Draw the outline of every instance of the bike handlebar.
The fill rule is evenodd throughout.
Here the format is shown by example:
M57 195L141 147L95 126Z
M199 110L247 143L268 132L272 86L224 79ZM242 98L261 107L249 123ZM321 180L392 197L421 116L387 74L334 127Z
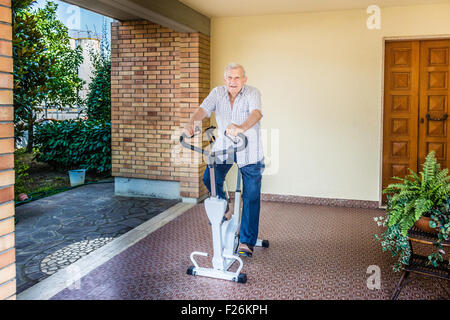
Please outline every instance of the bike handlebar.
M242 132L237 135L243 143L240 146L232 146L227 149L225 149L210 153L210 152L206 150L192 145L184 141L187 137L185 133L181 133L183 134L180 137L180 144L189 149L200 153L208 156L215 157L218 155L224 155L232 152L235 153L243 150L247 147L248 143L248 139ZM189 138L191 138L195 136L195 132L201 132L201 128L197 127L195 129L194 135ZM207 131L211 129L215 129L215 127L209 127L209 128L205 130ZM232 142L236 145L238 143L234 141ZM225 131L223 135L227 136Z

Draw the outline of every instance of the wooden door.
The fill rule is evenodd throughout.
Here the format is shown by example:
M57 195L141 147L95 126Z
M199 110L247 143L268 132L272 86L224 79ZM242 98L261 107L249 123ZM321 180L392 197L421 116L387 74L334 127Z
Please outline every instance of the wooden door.
M396 182L392 177L394 176L403 177L409 172L408 167L415 171L417 167L417 156L418 152L417 147L418 130L419 74L419 61L420 45L418 41L406 41L404 42L386 42L385 53L385 82L383 124L383 168L382 175L383 189L390 183ZM383 204L387 197L383 195Z
M449 83L449 71L450 73L449 58L450 40L440 40L438 41L421 41L420 58L420 78L419 119L418 156L419 166L419 170L421 170L426 157L430 151L434 150L437 159L441 165L441 169L450 167L450 151L448 147L448 127L449 123L448 114Z
M388 184L395 182L393 176L403 177L409 173L408 167L416 172L421 171L426 155L434 149L437 159L441 164L441 168L450 168L450 151L448 145L448 125L450 121L448 114L449 82L450 66L449 60L450 40L424 40L422 41L410 41L386 42L385 51L385 68L383 128L383 155L382 186L383 190ZM385 203L386 198L384 195L381 202Z

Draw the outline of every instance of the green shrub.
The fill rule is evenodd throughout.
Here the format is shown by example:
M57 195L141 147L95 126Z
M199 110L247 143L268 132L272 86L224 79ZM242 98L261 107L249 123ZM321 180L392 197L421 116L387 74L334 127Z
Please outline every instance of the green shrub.
M18 149L14 151L14 162L15 178L15 182L14 186L15 196L19 195L21 193L28 193L29 191L27 186L31 180L28 173L29 166L23 161L23 157L26 151L23 147L22 149Z
M110 121L111 117L111 62L110 47L106 27L106 23L103 26L102 36L100 42L100 51L89 50L89 54L93 67L93 75L91 79L91 83L89 85L89 94L87 98L87 114L88 118Z
M36 141L39 150L36 157L38 161L46 162L56 168L67 170L83 168L96 173L105 174L109 173L111 169L111 123L99 120L71 120L57 121L51 120L36 126Z
M111 61L105 58L97 58L94 62L94 76L91 83L89 85L89 93L87 101L87 114L90 119L103 119L109 121L111 117L111 84L110 77L111 69Z

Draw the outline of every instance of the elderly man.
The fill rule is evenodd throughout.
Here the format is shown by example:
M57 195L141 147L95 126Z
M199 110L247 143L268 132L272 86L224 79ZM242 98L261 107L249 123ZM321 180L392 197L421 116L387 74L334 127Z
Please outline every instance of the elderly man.
M187 136L192 136L194 132L194 123L210 116L214 110L218 127L218 137L213 147L213 151L227 149L231 143L230 138L226 137L223 133L229 136L236 136L240 133L246 134L248 141L247 149L237 152L234 159L223 159L227 156L217 159L222 162L217 165L215 178L217 194L221 199L226 199L223 188L225 177L232 166L233 162L237 162L243 181L243 206L241 222L239 253L251 257L257 239L259 224L261 180L265 165L261 138L260 121L262 117L260 92L256 88L246 85L247 79L244 68L240 64L231 63L226 66L224 74L225 85L214 88L191 117L184 130ZM204 173L203 180L207 188L211 192L209 171L207 167ZM230 207L223 218L229 220L233 211Z

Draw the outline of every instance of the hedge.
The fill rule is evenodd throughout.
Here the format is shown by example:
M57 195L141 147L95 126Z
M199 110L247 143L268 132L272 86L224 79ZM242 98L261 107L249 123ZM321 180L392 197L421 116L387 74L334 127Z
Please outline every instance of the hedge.
M76 169L86 169L93 172L100 173L109 173L111 169L111 126L110 122L99 120L65 120L61 121L49 120L35 126L35 132L36 146L38 149L36 159L49 164L56 168L67 170Z

